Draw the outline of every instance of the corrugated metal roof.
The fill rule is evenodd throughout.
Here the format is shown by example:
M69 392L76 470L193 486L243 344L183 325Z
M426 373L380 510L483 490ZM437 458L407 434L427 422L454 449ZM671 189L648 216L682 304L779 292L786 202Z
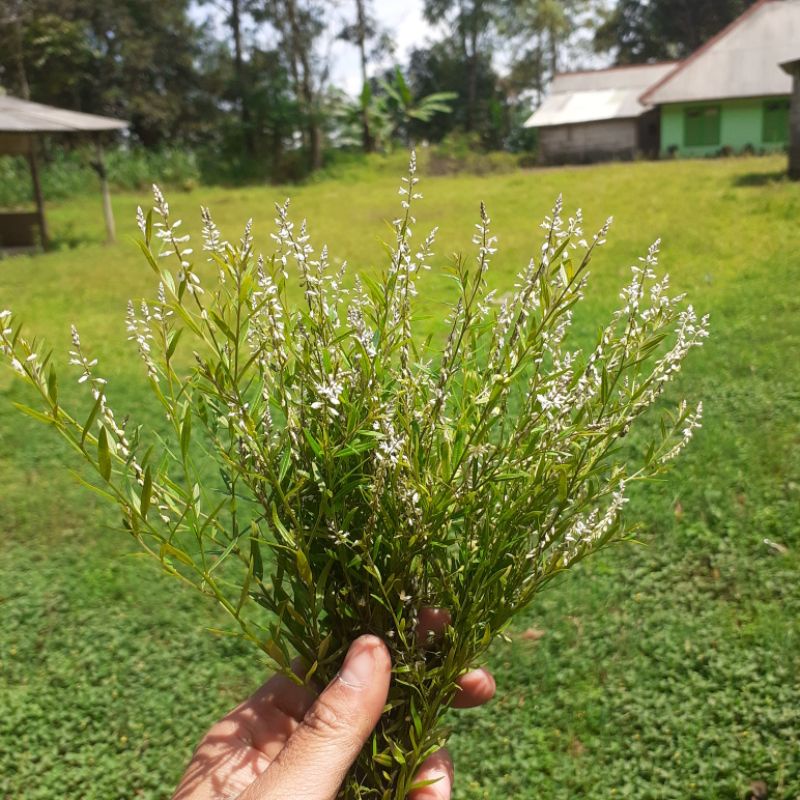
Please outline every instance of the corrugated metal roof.
M797 58L800 41L800 0L761 0L738 19L686 60L670 75L644 94L642 101L655 104L752 97L787 95L791 93L791 78L779 67L780 63Z
M127 122L107 117L77 112L31 102L0 93L0 133L70 133L121 130L129 127Z
M640 101L640 94L675 69L675 62L591 71L559 74L554 78L549 95L540 107L525 123L525 127L546 127L617 119L636 118L646 111L648 107Z

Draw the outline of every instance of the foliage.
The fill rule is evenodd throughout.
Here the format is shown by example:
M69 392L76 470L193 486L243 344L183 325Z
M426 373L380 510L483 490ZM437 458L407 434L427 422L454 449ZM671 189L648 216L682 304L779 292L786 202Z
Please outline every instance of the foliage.
M413 125L419 122L428 123L438 114L450 114L452 110L450 103L458 96L451 92L439 92L416 99L398 66L391 80L380 80L375 91L366 83L358 102L350 102L346 97L338 96L335 105L335 113L343 129L340 133L341 141L348 144L358 140L353 132L362 124L365 115L368 122L372 147L388 151L398 139L409 145Z
M504 0L498 11L498 27L513 56L510 60L506 84L515 94L536 98L537 105L541 103L549 85L557 72L573 70L580 51L572 40L577 32L583 29L593 29L595 21L592 11L595 4L590 0Z
M181 149L146 150L142 148L120 149L108 150L104 157L111 186L116 190L142 190L149 186L154 176L164 185L186 190L191 188L201 179L197 160L191 152ZM98 177L90 162L97 156L92 149L63 150L53 148L41 168L43 189L46 202L60 200L82 194L98 192ZM23 157L0 157L0 207L10 207L27 205L33 202L29 165Z
M507 132L507 102L489 58L483 54L478 55L475 67L474 85L471 90L467 83L467 65L461 53L449 42L445 41L426 48L417 48L410 53L407 80L412 92L416 97L443 91L452 92L456 95L452 115L438 115L425 124L415 123L411 128L414 140L426 139L436 142L455 130L471 131L478 134L485 149L499 149L502 145ZM474 119L468 125L468 97L473 89Z
M614 303L630 252L647 246L646 230L662 230L672 279L714 315L715 332L701 358L688 361L679 392L708 398L703 431L667 480L632 494L628 517L645 520L644 546L616 548L580 565L518 618L488 655L500 692L488 708L451 715L458 796L468 800L495 800L542 795L560 800L601 797L725 800L747 796L750 781L765 780L772 800L794 800L799 794L800 642L798 638L800 543L800 424L796 412L800 362L788 355L798 350L800 301L775 275L796 283L800 195L780 177L785 159L770 157L701 162L642 163L477 177L464 175L427 181L425 213L441 223L441 237L454 242L478 195L493 205L503 247L492 264L495 284L511 292L516 268L530 250L530 220L558 190L586 198L588 216L611 208L619 221L593 273L593 287L574 331L587 346ZM45 427L22 425L10 401L32 402L25 386L0 370L0 618L0 795L29 800L105 800L110 797L168 798L201 732L265 680L266 668L242 642L203 629L225 627L224 615L187 591L175 593L171 578L134 555L135 543L112 533L119 520L62 470L70 455ZM149 279L127 237L108 248L95 196L53 205L49 216L57 238L76 224L96 241L78 249L15 259L0 266L0 307L13 306L59 347L75 319L101 361L119 411L143 419L150 395L121 330L125 299L148 291ZM291 189L297 202L317 223L316 235L360 265L377 264L383 251L377 238L360 232L391 213L397 156L354 165L355 173ZM203 187L175 200L183 211L211 201L226 228L281 196L282 189ZM446 250L424 282L427 315L419 319L419 337L443 334L439 310L449 298L451 283L442 276ZM129 193L113 197L118 218L132 217L141 198ZM86 388L66 379L58 389L65 405L79 404ZM168 434L158 409L145 420ZM254 232L260 247L267 221L257 218ZM199 237L199 225L188 219L185 228Z
M478 135L453 132L427 150L424 160L425 170L432 175L455 174L465 172L477 175L517 171L520 167L520 157L506 152L484 152Z
M204 52L204 35L187 16L188 0L124 0L112 4L98 0L15 0L10 19L0 21L0 82L16 93L41 102L88 112L106 114L129 120L138 141L148 147L162 146L178 135L188 138L204 129L214 104L197 72L196 63ZM19 35L19 48L12 40Z
M156 299L128 308L127 329L144 363L151 389L167 417L172 443L123 422L109 406L105 384L73 325L70 359L91 395L91 410L83 423L64 408L52 356L24 334L10 311L0 311L0 345L12 368L37 390L47 409L19 408L57 431L96 470L95 493L121 507L125 529L171 575L214 598L239 624L242 634L289 675L294 652L310 665L306 679L331 680L353 636L369 632L386 638L393 653L395 679L387 712L342 788L342 797L405 798L421 762L448 739L442 720L462 675L548 583L591 553L627 536L619 518L631 485L664 471L698 429L701 407L663 411L660 432L644 447L619 447L707 334L707 321L669 292L668 278L656 276L658 244L652 246L621 293L622 303L586 353L572 349L568 334L596 250L605 244L610 220L586 243L580 213L565 221L560 200L543 224L543 245L520 273L514 294L497 304L486 290L486 272L497 251L484 206L473 241L478 251L473 265L457 256L451 268L456 290L441 351L416 341L412 330L417 282L431 255L436 229L416 246L411 242L418 178L413 154L382 280L344 289L344 268L330 268L327 247L315 255L304 224L296 230L286 204L277 206L275 250L269 260L254 256L250 222L237 246L226 242L204 208L203 246L219 276L205 287L160 190L151 213L138 212L142 251L161 282ZM452 618L439 642L416 636L422 608L448 608ZM305 305L296 311L288 304L288 261L297 263ZM185 372L186 348L191 347L195 368ZM175 274L165 264L164 255L178 260ZM220 475L207 470L213 458Z
M596 50L603 52L614 50L617 63L644 63L655 60L684 59L750 7L756 0L642 0L617 0L616 4L606 15L605 21L598 26L595 35Z

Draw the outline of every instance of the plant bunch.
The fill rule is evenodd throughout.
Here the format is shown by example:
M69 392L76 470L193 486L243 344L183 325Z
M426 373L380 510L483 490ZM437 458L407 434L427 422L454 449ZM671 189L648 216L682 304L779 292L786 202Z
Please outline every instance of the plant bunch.
M590 261L606 239L611 220L586 242L580 212L565 220L560 198L543 224L543 243L519 275L513 291L501 298L487 288L487 273L497 248L485 207L475 228L475 257L455 257L450 267L455 289L441 347L413 336L418 283L431 258L436 230L414 243L417 176L412 156L383 276L346 281L345 268L332 269L326 247L315 252L305 225L290 221L288 202L277 206L271 255L255 254L250 222L238 243L227 242L203 208L203 252L217 273L215 282L202 281L188 244L159 189L151 212L139 211L140 247L159 281L156 299L128 309L127 325L169 429L163 437L121 422L109 406L106 383L73 327L71 363L91 395L88 416L75 417L62 406L51 356L25 336L9 311L1 312L0 346L15 370L38 389L45 410L26 410L59 432L96 470L95 490L121 507L125 529L171 574L217 600L237 622L241 633L288 674L294 653L308 664L307 679L331 680L351 640L363 633L380 635L393 652L394 681L385 715L342 788L341 798L404 799L420 763L448 738L443 718L460 676L480 661L495 638L552 578L589 554L627 535L620 516L630 484L659 473L684 447L699 424L700 410L682 404L664 415L649 444L634 459L619 444L681 368L684 357L707 336L707 321L669 292L668 278L656 276L658 244L634 267L618 308L589 350L571 349L568 341L574 308L584 295ZM420 610L446 608L452 621L436 640L418 635ZM298 308L290 302L289 266L297 267L303 300Z

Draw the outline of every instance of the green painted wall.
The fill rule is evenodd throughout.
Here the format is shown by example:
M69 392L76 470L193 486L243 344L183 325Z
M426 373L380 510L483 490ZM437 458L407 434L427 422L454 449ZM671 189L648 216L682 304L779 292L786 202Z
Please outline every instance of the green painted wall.
M678 155L689 157L698 157L716 155L722 148L729 147L735 152L740 152L749 146L758 151L780 151L786 147L786 143L763 143L764 107L766 99L735 100L701 103L665 105L661 107L661 155L668 155L674 146ZM721 110L719 144L706 146L687 146L684 139L686 109L716 104Z

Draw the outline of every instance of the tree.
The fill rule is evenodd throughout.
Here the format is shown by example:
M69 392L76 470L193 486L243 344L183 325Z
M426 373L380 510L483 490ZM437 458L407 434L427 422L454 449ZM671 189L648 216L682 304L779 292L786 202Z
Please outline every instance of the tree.
M27 85L32 99L87 112L113 115L131 120L133 133L146 146L154 146L188 133L192 126L203 119L209 105L198 76L197 63L204 51L204 33L188 19L189 0L118 0L112 4L101 0L16 0L9 21L2 15L0 33L0 80L22 96ZM17 40L22 47L5 45Z
M468 132L476 129L478 122L479 84L482 65L492 62L489 47L495 27L499 10L499 0L424 0L424 15L430 23L447 23L453 31L452 38L460 53L462 63L466 71L466 85L464 127Z
M324 9L317 0L265 0L256 18L269 22L278 34L281 49L287 61L294 93L303 115L303 142L310 170L321 168L323 159L322 97L328 74L328 63L318 52L318 42L325 28Z
M391 40L386 32L382 31L376 20L370 0L354 0L355 10L355 19L353 23L345 26L339 35L340 38L355 45L358 48L362 83L362 88L359 98L362 149L368 153L376 148L376 134L371 128L371 117L370 108L373 103L373 88L368 77L368 63L379 56L394 49Z
M509 87L513 92L522 93L533 91L539 101L552 78L561 68L565 60L570 39L576 31L590 24L589 15L593 5L591 0L505 0L499 19L499 29L512 54L509 75Z
M617 63L622 64L684 58L696 50L753 4L757 0L618 0L616 5L607 15L595 34L595 49L599 52L614 51Z
M413 137L438 141L452 131L459 129L472 133L484 148L494 149L502 147L506 131L506 94L501 88L499 79L493 68L488 54L480 54L474 65L474 76L470 73L462 51L452 47L450 41L446 40L427 48L414 50L410 55L407 73L408 83L413 97L422 97L444 91L455 93L456 99L452 102L453 114L439 114L427 122L415 122L410 126ZM387 79L394 80L391 74Z

